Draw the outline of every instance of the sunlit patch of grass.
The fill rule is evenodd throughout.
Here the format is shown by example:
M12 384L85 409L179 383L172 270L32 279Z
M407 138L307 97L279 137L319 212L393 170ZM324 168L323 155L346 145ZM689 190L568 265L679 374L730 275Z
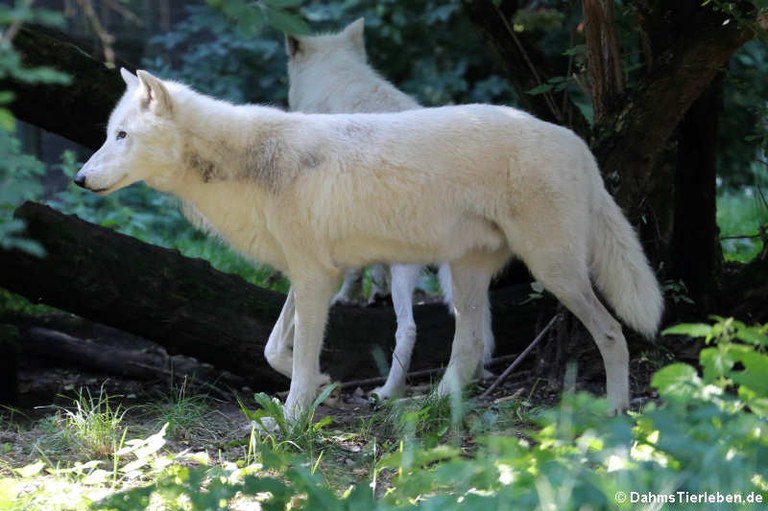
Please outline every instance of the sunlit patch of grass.
M721 242L725 258L732 261L747 262L751 260L763 250L763 242L759 237L761 225L763 229L768 225L768 203L766 203L766 194L761 188L749 188L737 191L721 191L717 199L717 222L720 229Z
M208 396L189 393L186 377L180 385L173 385L169 393L160 397L157 401L137 407L137 411L141 416L150 418L155 429L167 423L167 434L171 439L180 440L188 440L196 434L209 428L208 415L211 411L208 402Z
M126 428L123 424L124 416L126 411L120 404L114 405L102 386L96 396L92 395L90 390L80 391L71 408L61 408L60 413L60 438L63 444L72 451L89 459L98 458L107 458L118 449L125 437Z

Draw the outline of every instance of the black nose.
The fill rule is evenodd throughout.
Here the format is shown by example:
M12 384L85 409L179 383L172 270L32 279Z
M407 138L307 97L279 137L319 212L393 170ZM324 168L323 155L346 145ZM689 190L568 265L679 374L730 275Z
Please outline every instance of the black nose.
M75 175L74 179L74 183L79 186L85 188L86 177L79 173Z

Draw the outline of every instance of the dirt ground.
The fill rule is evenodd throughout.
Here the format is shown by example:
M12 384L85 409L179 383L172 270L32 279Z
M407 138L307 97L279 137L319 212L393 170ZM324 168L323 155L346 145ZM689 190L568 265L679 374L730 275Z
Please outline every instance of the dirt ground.
M206 403L194 426L174 432L167 446L173 450L205 451L220 459L235 460L241 458L246 451L252 423L242 411L240 402L253 411L256 407L252 395L259 389L218 387L214 393L210 382L200 385L177 379L136 380L59 364L54 361L21 356L18 374L18 398L14 405L0 409L0 461L0 473L26 465L47 456L66 463L68 455L43 439L61 428L62 416L75 407L78 396L109 396L111 406L120 407L129 438L143 438L157 432L162 425L160 418L164 403L170 403L180 392ZM545 341L541 349L536 350L487 397L479 398L512 361L512 357L498 359L489 368L495 377L474 384L468 390L468 399L479 408L497 406L501 403L518 403L526 409L555 405L560 398L565 362L558 364L543 363L548 348ZM331 417L333 430L359 432L361 424L373 416L377 411L366 394L376 383L363 387L343 385L332 406L320 405L315 418ZM602 364L594 344L585 339L577 340L568 346L577 362L575 375L566 386L602 395L604 389ZM657 367L658 354L633 354L631 371L634 406L639 406L655 396L648 389L648 377ZM411 395L426 394L442 374L439 367L434 375L409 378ZM364 438L356 437L352 442L366 442ZM360 451L361 447L352 445L352 452ZM149 349L143 343L138 349Z

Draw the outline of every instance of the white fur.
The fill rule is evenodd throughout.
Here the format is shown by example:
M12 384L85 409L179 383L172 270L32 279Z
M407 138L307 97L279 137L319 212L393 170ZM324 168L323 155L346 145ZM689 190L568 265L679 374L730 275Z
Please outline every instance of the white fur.
M636 237L605 189L595 162L584 142L567 129L540 120L512 108L484 105L454 106L378 114L304 114L251 105L237 106L201 95L180 84L162 81L140 70L137 80L127 76L127 90L109 119L106 141L74 178L79 185L107 194L140 180L189 202L206 223L237 249L284 272L291 281L295 303L292 379L285 410L291 420L308 408L327 377L320 372L319 358L329 303L344 269L380 263L424 264L448 261L451 266L456 323L451 359L437 391L442 394L458 392L473 375L482 354L482 327L489 279L513 254L523 259L535 277L584 323L601 351L606 368L608 397L618 409L628 406L628 352L621 328L593 293L589 271L602 276L597 284L616 279L628 297L611 303L622 318L630 318L643 333L655 332L663 304L656 280L637 244L625 242ZM596 254L604 248L594 242L612 236L610 256L633 262L632 271L620 271ZM595 233L609 224L609 232ZM650 313L635 314L636 308Z
M364 40L364 21L361 17L337 34L305 37L287 36L286 43L290 84L289 101L291 110L309 113L354 113L400 111L421 108L416 101L396 88L376 73L368 63ZM391 294L397 320L396 343L386 383L370 392L381 400L401 396L406 388L406 378L418 330L413 315L413 294L419 277L424 269L423 265L392 265L391 270ZM265 349L268 361L276 359L278 364L289 358L293 340L281 332L273 332ZM361 292L361 273L359 269L346 271L341 289L332 300L332 304L350 302ZM494 342L490 324L490 309L484 316L484 356L477 371L483 375L483 364L492 357ZM379 294L385 294L388 287L385 268L377 264L372 271L373 281L372 298ZM440 284L444 292L444 301L452 312L450 268L446 263L439 267ZM274 329L292 328L292 324L288 324L278 321ZM292 321L291 311L285 309L280 317ZM294 302L287 300L285 307Z

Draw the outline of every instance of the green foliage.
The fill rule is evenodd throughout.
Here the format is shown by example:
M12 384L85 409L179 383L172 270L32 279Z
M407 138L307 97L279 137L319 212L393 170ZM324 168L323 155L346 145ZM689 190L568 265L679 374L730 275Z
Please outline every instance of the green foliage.
M291 448L301 451L311 452L322 430L333 421L328 416L315 422L315 417L318 407L337 389L337 385L327 385L313 402L308 410L293 423L286 420L284 405L277 399L271 397L264 393L255 394L254 399L259 406L257 410L250 410L241 401L240 406L243 413L254 425L254 430L258 435L259 444L268 444L273 451L285 448Z
M768 130L764 121L768 113L765 99L768 94L768 84L765 79L768 68L767 48L763 41L755 40L747 43L736 52L730 62L725 78L726 92L723 97L724 106L719 122L718 167L721 187L729 189L744 187L765 187L768 182L768 172L765 155L768 150Z
M255 36L266 24L281 32L296 35L306 34L310 32L309 27L303 19L287 9L300 7L304 0L265 0L257 1L235 0L208 0L208 4L226 14L230 20L237 24L239 29L246 35Z
M18 249L39 257L44 256L45 252L40 244L24 236L25 222L12 218L12 211L24 201L39 197L43 190L38 178L44 173L44 165L34 157L24 154L17 136L15 119L6 106L15 98L12 92L0 90L0 249ZM32 9L31 2L17 0L14 5L0 5L0 80L12 79L31 84L67 84L70 77L49 67L30 68L25 66L19 53L14 49L12 37L14 32L23 23L33 21L48 24L58 24L62 18L51 11L36 9Z
M766 187L747 187L740 190L721 188L717 201L717 221L720 232L723 251L727 260L746 262L750 261L763 250L764 242L760 237L764 230L768 228L768 201L766 201Z
M44 173L44 166L37 159L22 152L20 142L13 131L0 126L0 248L7 249L19 249L42 258L45 254L44 248L39 243L24 236L26 225L22 220L13 218L13 212L23 201L39 198L42 193L40 178Z
M700 379L696 374L695 369L684 364L676 364L663 369L655 376L654 385L659 386L659 378L666 389L679 384L683 386L678 396L695 395L699 393L711 393L719 397L711 399L721 407L737 410L747 407L754 414L763 418L768 417L768 372L768 325L758 326L749 326L732 318L715 317L716 321L713 325L703 324L683 324L664 330L664 335L679 334L695 337L702 337L708 346L701 351L699 359L704 373ZM735 396L727 392L733 388L737 389Z
M272 34L262 34L264 21L251 20L251 16L240 13L237 24L231 22L226 13L204 5L186 5L187 18L175 25L171 31L152 37L148 44L143 65L168 79L179 79L206 93L235 102L281 102L287 97L286 75L282 39ZM262 12L259 8L242 7L248 13ZM253 31L244 31L241 26L253 27Z
M315 458L307 448L296 448L295 436L314 428L312 446L322 446L333 434L306 421L298 429L279 424L269 440L257 440L260 452L243 463L212 464L207 454L164 453L166 427L148 438L127 441L115 453L116 463L111 472L86 463L66 470L83 480L132 482L128 489L98 499L93 508L125 510L145 508L222 509L257 507L268 510L309 509L366 511L404 509L440 510L535 509L579 510L588 509L659 509L662 502L685 509L695 505L709 509L732 509L731 505L716 500L735 496L760 509L768 500L768 481L765 477L768 436L765 426L768 391L768 325L749 326L732 319L718 318L711 324L677 325L664 333L703 338L705 346L700 355L701 369L677 362L656 372L651 381L661 398L628 415L610 416L608 402L582 393L565 395L559 407L527 416L523 429L508 435L498 428L485 429L486 435L453 442L424 442L432 433L428 426L415 427L419 420L459 426L484 405L463 403L458 415L444 407L445 402L430 402L415 423L407 410L399 418L404 424L390 444L373 441L375 457L373 470L352 484L339 484L322 469L322 453ZM284 411L280 403L259 394L260 411L247 413L255 420L280 417ZM35 463L15 472L21 481L35 480L47 464ZM12 492L18 492L20 486L2 482ZM704 494L715 501L696 502ZM384 409L389 421L396 415Z

